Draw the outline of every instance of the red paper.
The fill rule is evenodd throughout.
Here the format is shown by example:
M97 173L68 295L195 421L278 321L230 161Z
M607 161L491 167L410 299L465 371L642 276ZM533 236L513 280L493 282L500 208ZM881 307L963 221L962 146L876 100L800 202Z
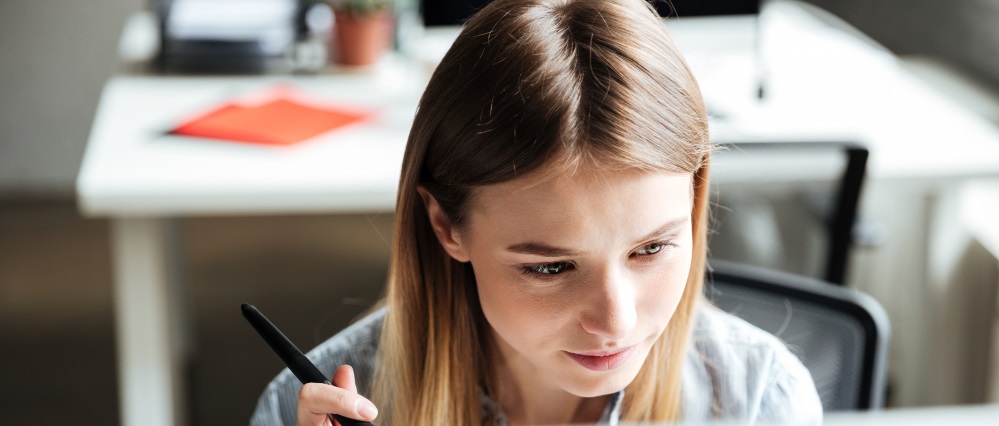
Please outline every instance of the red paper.
M345 125L366 119L369 114L359 112L305 104L286 97L278 97L271 100L248 106L234 102L224 105L213 111L182 124L170 133L181 135L272 145L291 145Z

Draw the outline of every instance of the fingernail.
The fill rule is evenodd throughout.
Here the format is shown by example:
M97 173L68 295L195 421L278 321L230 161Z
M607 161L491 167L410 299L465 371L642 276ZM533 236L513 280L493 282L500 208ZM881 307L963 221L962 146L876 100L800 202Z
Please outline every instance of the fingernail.
M364 400L359 400L357 410L360 415L368 419L374 419L379 414L376 408L371 402Z

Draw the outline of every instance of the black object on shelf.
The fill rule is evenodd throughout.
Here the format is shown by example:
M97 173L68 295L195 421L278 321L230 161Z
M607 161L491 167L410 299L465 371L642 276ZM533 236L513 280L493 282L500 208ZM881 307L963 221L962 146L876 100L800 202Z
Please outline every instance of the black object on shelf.
M233 2L216 2L209 0L156 0L152 5L158 16L160 31L160 50L154 67L160 72L171 73L262 73L282 67L293 48L296 39L301 30L298 26L302 4L297 0L269 0L242 4Z
M666 17L684 17L759 14L761 0L658 0L653 2L660 15ZM446 26L460 25L473 14L491 1L489 0L421 0L421 12L425 26Z

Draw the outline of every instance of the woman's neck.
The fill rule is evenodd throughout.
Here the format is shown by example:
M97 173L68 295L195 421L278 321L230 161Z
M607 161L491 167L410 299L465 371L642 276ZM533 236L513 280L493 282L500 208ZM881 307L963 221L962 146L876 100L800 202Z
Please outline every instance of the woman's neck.
M563 392L546 392L538 388L520 389L521 393L509 392L500 392L498 402L506 417L509 425L567 424L572 423L595 423L599 421L602 414L610 397L604 396L589 398L583 398Z
M611 395L587 398L571 394L552 383L545 383L537 379L545 376L529 362L503 343L499 343L496 381L497 389L496 402L503 412L510 425L539 424L598 423Z

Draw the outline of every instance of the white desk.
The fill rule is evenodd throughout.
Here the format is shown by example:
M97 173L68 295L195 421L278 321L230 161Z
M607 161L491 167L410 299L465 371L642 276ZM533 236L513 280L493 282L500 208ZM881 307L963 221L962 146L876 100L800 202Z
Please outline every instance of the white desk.
M120 77L112 79L103 91L77 184L80 208L87 216L111 218L115 279L115 298L122 419L124 425L174 425L184 418L180 368L188 354L182 286L173 272L177 259L170 229L173 219L197 215L383 211L392 210L405 139L426 77L418 67L408 67L389 61L372 74L311 77L184 78ZM895 194L894 181L912 188L902 203L920 203L933 179L999 175L999 131L969 115L920 84L897 65L893 57L823 23L793 4L768 8L763 31L770 95L764 104L754 101L754 20L745 18L692 19L668 24L696 73L708 102L729 117L711 122L716 140L820 140L854 137L871 148L869 175L873 183L888 182L880 194ZM162 132L194 112L280 82L291 83L310 94L331 101L381 110L379 118L369 124L338 130L297 146L276 148L162 136ZM886 276L906 267L906 260L885 261ZM916 257L928 250L925 238L916 237ZM923 350L928 342L916 339L906 349ZM902 366L917 375L921 366L911 360ZM929 218L920 216L909 221L922 227ZM910 251L913 245L903 241L897 244Z
M969 405L965 406L946 406L927 408L891 410L866 413L835 413L827 414L824 419L824 425L829 426L901 426L944 425L979 426L990 426L999 423L999 405Z
M808 12L808 7L782 2L764 11L761 48L771 83L765 103L747 102L743 83L715 84L715 80L729 83L728 72L745 62L746 51L714 56L711 49L699 49L706 38L690 40L678 32L676 39L687 55L704 88L705 97L722 111L735 112L713 132L716 139L743 140L808 140L823 133L852 137L870 148L867 178L860 205L860 217L880 225L885 241L876 247L855 247L847 282L881 301L893 324L889 371L895 402L904 406L966 403L982 397L969 384L982 368L978 351L980 331L994 320L966 307L975 305L980 288L971 288L961 279L964 251L953 236L953 224L960 222L956 192L966 178L999 177L999 131L994 125L964 110L902 68L895 57L846 30ZM726 98L726 92L740 95Z
M823 425L828 426L931 426L950 425L973 426L994 426L999 420L999 405L984 405L942 406L926 408L897 409L867 412L848 412L826 413L823 419ZM743 426L746 422L717 421L704 423L710 426ZM779 424L760 423L760 426L784 426ZM658 425L664 426L671 425L676 426L678 423L663 423ZM621 426L638 426L631 423L626 423Z
M104 89L78 182L79 205L86 215L111 218L115 279L115 299L122 420L123 425L174 425L184 418L182 370L189 353L183 287L176 276L177 248L171 231L172 219L194 215L390 211L394 206L396 188L405 142L425 76L389 66L383 72L367 75L343 75L309 78L114 78ZM272 147L198 140L162 135L193 112L214 106L234 96L260 91L278 83L290 83L312 97L378 111L373 121L333 132L292 147Z

